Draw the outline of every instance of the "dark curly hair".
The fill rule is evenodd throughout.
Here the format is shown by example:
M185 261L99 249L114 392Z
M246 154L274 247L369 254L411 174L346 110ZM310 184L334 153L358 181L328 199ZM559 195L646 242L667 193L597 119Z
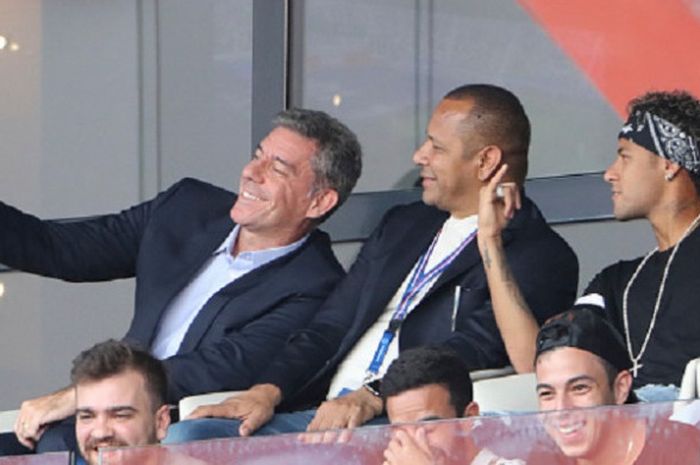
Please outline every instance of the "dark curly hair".
M628 103L628 111L630 115L638 111L651 113L664 119L670 122L695 138L697 144L700 140L700 101L687 91L681 90L675 90L671 91L652 91L635 98ZM700 175L689 172L691 178L695 186L696 191L700 196Z

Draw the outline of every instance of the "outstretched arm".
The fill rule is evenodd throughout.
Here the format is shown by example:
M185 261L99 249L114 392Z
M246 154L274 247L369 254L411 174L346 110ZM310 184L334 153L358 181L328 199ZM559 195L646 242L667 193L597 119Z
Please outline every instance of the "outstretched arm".
M507 170L507 165L503 165L487 185L481 189L479 202L478 225L478 243L489 287L494 315L509 358L517 373L532 372L536 338L539 326L524 298L507 262L501 234L517 209L521 206L520 190L515 183L501 182Z

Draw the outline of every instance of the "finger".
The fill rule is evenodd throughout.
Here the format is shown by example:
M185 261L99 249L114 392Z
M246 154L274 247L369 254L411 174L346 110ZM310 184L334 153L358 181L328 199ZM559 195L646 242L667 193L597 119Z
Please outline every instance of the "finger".
M211 405L206 405L198 407L189 415L188 415L186 419L192 419L210 417L232 418L236 418L239 412L235 405L231 404L213 404Z
M34 450L35 446L35 442L28 438L17 436L18 441L24 446L30 450Z
M252 434L269 421L273 414L273 411L268 411L263 408L258 408L250 411L250 413L244 418L239 428L239 434L242 436L248 436Z
M506 218L511 219L517 209L521 207L519 206L520 200L520 195L519 190L514 182L502 182L498 187L502 193L501 199L502 199L504 205L504 209L503 213Z
M311 422L309 424L306 430L310 432L315 431L326 431L324 430L343 428L347 423L344 412L339 413L336 409L333 414L329 414L324 411L318 411Z
M347 420L344 425L339 427L351 428L355 428L362 425L365 422L360 408L355 413L351 414Z
M503 213L505 218L510 219L513 217L515 209L515 201L513 193L514 189L510 186L505 185L505 183L503 183L498 186L501 187L504 192L503 201L504 209Z
M428 442L426 431L424 428L419 428L415 436L415 442L417 446L425 452L428 453L430 452L430 448Z
M401 447L396 443L392 441L389 445L384 452L385 463L389 463L391 464L396 463L397 454Z
M213 416L214 409L212 405L207 405L203 406L196 407L185 419L189 420L190 419L195 419L209 417Z
M339 431L335 430L325 431L322 435L319 435L322 444L333 444L339 441Z
M320 430L320 426L323 422L322 416L319 411L317 411L310 423L308 425L306 429L307 432L311 432L318 431Z
M338 443L342 443L343 444L348 443L352 440L353 432L351 429L344 429L339 432L337 440Z
M488 184L489 191L493 194L495 194L497 187L501 182L506 173L508 168L508 164L503 164L491 179Z
M38 431L34 431L34 429L29 421L22 419L18 418L15 423L14 427L14 431L18 441L27 447L33 449L36 441Z
M14 431L17 436L24 436L29 428L29 421L25 415L19 415L16 419L13 427Z
M319 441L321 440L316 437L322 434L321 433L311 432L304 432L297 435L297 440L302 443L307 444L313 444L321 442Z
M403 429L399 429L396 433L392 440L397 446L401 448L405 446L408 440L409 436L409 434Z

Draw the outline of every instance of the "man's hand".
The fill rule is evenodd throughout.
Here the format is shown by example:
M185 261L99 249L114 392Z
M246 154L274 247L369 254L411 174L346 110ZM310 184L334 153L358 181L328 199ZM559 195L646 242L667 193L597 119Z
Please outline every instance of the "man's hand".
M439 463L428 444L427 438L424 429L419 427L415 433L410 433L404 429L400 429L395 432L389 444L384 452L384 460L383 465L433 465Z
M380 415L383 409L383 404L381 399L363 387L342 397L323 402L317 410L316 414L307 428L308 432L344 428L355 428Z
M195 409L186 419L191 419L209 417L229 418L242 420L239 429L240 436L249 436L272 418L275 407L281 402L281 391L277 386L270 384L264 384L255 386L240 394L229 398L217 404L202 406Z
M69 387L48 395L25 401L21 404L20 411L14 425L14 431L19 442L28 448L33 449L48 425L50 423L64 419L75 413L75 393L74 388Z
M520 191L516 183L510 182L501 182L507 171L508 166L504 164L486 185L481 188L479 198L478 225L478 238L481 244L486 239L500 239L502 232L514 215L516 210L521 207L521 202Z

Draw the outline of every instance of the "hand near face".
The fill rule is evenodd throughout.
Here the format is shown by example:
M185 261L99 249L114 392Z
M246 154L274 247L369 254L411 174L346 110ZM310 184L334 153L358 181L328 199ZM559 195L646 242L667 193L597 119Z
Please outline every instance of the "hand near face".
M239 430L240 436L249 436L266 423L273 417L275 407L279 402L281 395L279 388L270 384L256 386L238 395L229 398L218 404L201 406L194 410L186 419L191 419L211 417L238 419L242 421Z
M390 443L384 453L384 460L383 465L429 465L441 463L440 461L429 445L427 439L425 431L422 427L410 432L404 429L400 429L395 432Z
M516 183L510 182L502 182L508 168L504 163L488 183L480 189L478 219L478 231L479 239L492 238L500 238L500 235L521 205L520 191Z

